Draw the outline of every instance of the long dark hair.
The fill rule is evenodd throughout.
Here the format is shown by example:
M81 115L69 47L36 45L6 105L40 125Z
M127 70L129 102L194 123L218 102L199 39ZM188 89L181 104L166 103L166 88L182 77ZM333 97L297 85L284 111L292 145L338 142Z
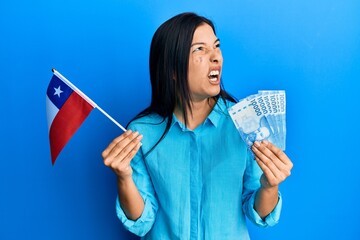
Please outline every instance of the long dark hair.
M188 82L188 69L190 49L194 33L198 26L205 24L210 25L215 33L215 27L211 20L190 12L177 15L163 23L156 31L152 39L149 60L151 87L152 85L152 96L150 106L145 109L132 119L129 124L133 121L147 115L155 113L162 117L160 124L166 120L166 127L162 135L155 145L152 147L146 155L156 147L166 135L170 129L173 118L173 113L176 106L182 109L185 125L187 125L187 110L191 110L191 100ZM220 93L214 97L216 100L220 98L229 100L235 102L235 100L221 87Z

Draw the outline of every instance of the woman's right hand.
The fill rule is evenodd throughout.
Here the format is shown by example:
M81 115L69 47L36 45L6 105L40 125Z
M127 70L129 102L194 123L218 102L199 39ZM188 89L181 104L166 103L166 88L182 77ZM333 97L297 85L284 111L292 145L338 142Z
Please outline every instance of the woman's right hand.
M132 176L132 169L130 163L133 158L138 151L141 146L141 140L143 136L137 132L133 132L129 130L124 133L118 137L113 140L106 149L102 152L102 156L104 160L104 164L109 167L115 172L118 177L120 181L127 179Z

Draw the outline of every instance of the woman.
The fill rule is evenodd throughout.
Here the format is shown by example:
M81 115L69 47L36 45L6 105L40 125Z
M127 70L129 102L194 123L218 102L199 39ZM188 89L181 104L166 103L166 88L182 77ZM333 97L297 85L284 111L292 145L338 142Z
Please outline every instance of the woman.
M119 193L116 206L118 216L128 230L147 239L249 239L245 215L258 226L271 226L278 222L282 199L278 189L279 184L289 176L292 164L284 152L269 142L255 142L252 149L256 157L255 162L240 137L226 110L235 103L234 99L222 89L221 76L223 59L220 48L220 40L216 37L213 23L209 20L193 13L184 13L171 18L160 26L153 36L150 53L150 74L152 89L151 105L131 121L126 132L114 140L102 153L105 165L111 168L117 175Z

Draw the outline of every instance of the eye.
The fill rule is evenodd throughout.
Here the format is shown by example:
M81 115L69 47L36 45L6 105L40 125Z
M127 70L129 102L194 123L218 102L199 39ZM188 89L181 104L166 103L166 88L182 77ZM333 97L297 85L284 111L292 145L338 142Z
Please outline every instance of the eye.
M193 54L195 52L203 51L206 49L202 46L200 46L196 48L193 50Z
M215 48L220 48L220 43L217 43L215 46Z

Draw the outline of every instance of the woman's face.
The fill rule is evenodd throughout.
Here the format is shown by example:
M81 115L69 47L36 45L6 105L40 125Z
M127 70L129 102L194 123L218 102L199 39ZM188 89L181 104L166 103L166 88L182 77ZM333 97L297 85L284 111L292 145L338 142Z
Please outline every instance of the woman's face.
M206 24L202 24L195 30L190 51L188 74L189 88L191 95L193 101L200 101L217 95L220 91L220 79L223 60L220 48L220 41L215 35L210 25Z

